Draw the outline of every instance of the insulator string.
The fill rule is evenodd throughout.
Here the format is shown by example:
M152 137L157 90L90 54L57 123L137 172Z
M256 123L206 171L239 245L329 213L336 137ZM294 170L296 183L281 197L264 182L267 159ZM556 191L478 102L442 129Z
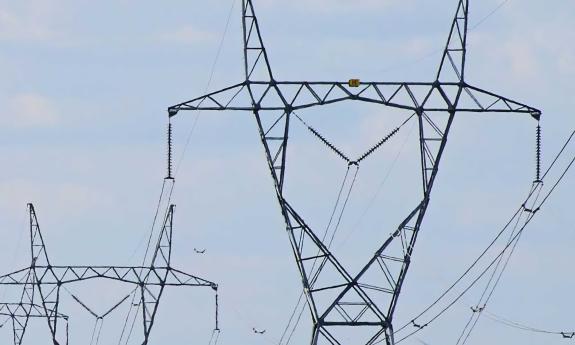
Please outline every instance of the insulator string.
M172 174L172 125L170 120L168 123L168 139L167 137L168 143L167 141L168 147L168 155L167 160L168 158L167 165L167 179L173 179Z
M538 123L537 127L536 136L536 181L541 181L541 144L542 140L541 133L541 127L539 123Z
M219 331L219 296L217 291L216 289L215 300L215 308L216 306L215 315L215 330Z

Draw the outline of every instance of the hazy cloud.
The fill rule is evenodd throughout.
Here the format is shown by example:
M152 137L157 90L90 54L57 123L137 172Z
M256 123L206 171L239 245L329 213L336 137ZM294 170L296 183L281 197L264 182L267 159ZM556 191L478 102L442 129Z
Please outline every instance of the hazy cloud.
M31 93L26 93L22 94L18 94L8 99L0 109L0 124L5 126L14 127L44 127L56 125L60 119L57 108L50 99L42 95Z
M169 31L164 32L158 35L156 39L163 42L183 44L189 44L201 42L204 42L215 39L215 35L211 32L203 31L188 25Z
M53 6L49 6L46 2L31 1L16 10L7 6L0 7L0 40L45 40L52 39L57 36L56 32L51 24Z
M110 200L99 191L91 186L87 186L73 183L55 183L51 185L42 184L28 179L17 179L15 180L3 180L0 184L0 193L5 197L0 202L0 210L7 213L13 213L21 214L27 202L39 202L40 204L47 205L49 210L62 210L67 209L76 212L101 207Z
M538 62L534 48L522 43L518 43L514 40L512 40L505 45L504 52L505 55L510 62L511 70L516 78L531 78L536 77L539 73L540 68L539 67Z
M340 0L295 0L289 2L290 6L302 8L316 12L334 12L354 10L360 11L377 9L379 10L390 7L401 2L396 0L358 0L354 1ZM266 0L262 2L268 5L275 5L280 1L276 0Z

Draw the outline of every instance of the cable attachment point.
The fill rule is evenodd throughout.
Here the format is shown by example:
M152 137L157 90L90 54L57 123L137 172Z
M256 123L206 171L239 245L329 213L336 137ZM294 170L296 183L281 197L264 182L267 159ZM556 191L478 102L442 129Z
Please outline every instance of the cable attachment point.
M412 320L411 323L413 326L414 327L418 329L422 329L424 328L429 324L425 324L421 325L416 323L415 320Z
M483 311L485 307L486 306L480 307L479 306L473 307L473 306L469 308L471 309L473 313L479 313L483 312Z
M168 123L168 129L167 142L168 146L167 167L167 175L166 179L173 179L172 172L172 125L170 120Z
M538 122L536 133L536 182L541 182L541 140L542 142L541 133L541 127L539 123Z
M525 206L525 204L523 204L522 207L523 207L523 211L529 213L533 214L537 213L540 209L540 207L539 207L535 209L530 209Z

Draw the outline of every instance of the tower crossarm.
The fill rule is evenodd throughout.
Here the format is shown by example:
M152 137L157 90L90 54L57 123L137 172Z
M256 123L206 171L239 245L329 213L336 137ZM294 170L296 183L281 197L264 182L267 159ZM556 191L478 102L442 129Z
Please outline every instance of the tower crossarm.
M463 88L462 99L466 99L466 103L460 100L456 110L464 112L483 112L506 113L523 113L528 114L537 120L539 120L542 114L541 110L525 104L497 94L466 83Z
M246 81L173 106L169 108L170 116L174 116L181 110L212 110L219 111L228 110L251 111L296 110L351 100L379 104L391 107L413 111L438 112L460 111L467 112L503 112L525 113L539 119L541 111L525 104L462 82L358 82L354 84L350 81L346 82L254 81ZM460 100L456 101L460 90L462 91Z
M16 317L20 318L29 317L33 317L37 318L48 317L41 305L28 303L0 303L0 316ZM66 315L61 313L57 313L57 317L66 319L70 318ZM53 310L49 310L50 313L54 312Z
M60 285L93 279L105 279L114 280L130 284L154 286L152 285L177 286L201 286L217 288L217 284L209 281L173 268L167 267L141 267L119 266L35 266L35 270L40 284L47 285ZM28 269L24 269L0 277L0 285L26 285L25 273Z

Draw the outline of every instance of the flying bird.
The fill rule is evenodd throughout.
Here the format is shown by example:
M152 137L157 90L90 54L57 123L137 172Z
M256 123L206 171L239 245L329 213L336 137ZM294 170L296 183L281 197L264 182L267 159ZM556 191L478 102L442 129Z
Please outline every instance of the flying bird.
M195 253L200 254L204 254L206 250L206 249L199 250L199 249L194 248Z
M252 328L254 333L262 335L266 332L265 328L264 330L257 330L256 328Z

